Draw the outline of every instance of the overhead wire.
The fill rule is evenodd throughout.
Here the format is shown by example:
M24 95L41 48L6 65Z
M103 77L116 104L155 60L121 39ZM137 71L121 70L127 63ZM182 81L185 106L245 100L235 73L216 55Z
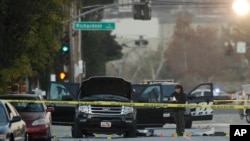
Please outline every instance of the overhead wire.
M207 2L203 1L204 2L199 2L183 1L168 1L170 0L160 1L152 0L152 4L151 2L152 7L171 7L173 8L175 6L181 6L191 8L227 8L231 7L232 2L220 2L216 1L212 2L211 1Z
M186 4L184 5L191 4L202 5L207 4L205 5L210 4L210 5L219 4L224 4L222 5L227 4L232 4L231 0L230 2L228 1L225 2L224 0L224 2L220 1L216 0L218 1L212 1L214 2L210 1L209 2L207 1L175 1L177 0L173 1L166 0L162 1L152 0L152 3L157 3L155 2L161 3L165 3L170 4L168 3L177 4Z

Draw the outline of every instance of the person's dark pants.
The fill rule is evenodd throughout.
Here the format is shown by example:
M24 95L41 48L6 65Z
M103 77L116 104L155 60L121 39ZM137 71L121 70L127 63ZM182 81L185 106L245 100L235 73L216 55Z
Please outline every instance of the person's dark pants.
M174 112L174 118L176 125L176 132L178 136L183 136L183 134L185 131L185 119L184 115L185 111L178 111Z

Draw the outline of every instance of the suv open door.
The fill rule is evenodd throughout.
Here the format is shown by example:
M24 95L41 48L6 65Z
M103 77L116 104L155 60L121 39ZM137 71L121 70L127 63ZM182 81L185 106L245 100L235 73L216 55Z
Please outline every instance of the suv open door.
M169 99L170 95L174 92L177 83L162 83L158 84L133 84L132 86L133 88L132 99L134 102L153 103L169 103ZM137 107L137 128L158 127L163 127L167 123L174 124L173 112L174 108L152 107ZM207 104L212 105L213 103L213 83L203 83L194 88L191 92L187 93L187 102L190 104L198 104L203 105ZM209 108L202 108L186 108L185 117L185 128L192 128L192 121L203 120L212 120L213 116L213 109ZM200 90L204 91L199 95L194 95ZM157 90L160 94L156 95L153 93L157 93Z
M134 84L133 87L134 91L132 94L132 99L134 102L151 103L160 103L162 102L162 98L161 85L157 84L153 84L149 85L145 84ZM163 107L137 107L137 128L142 129L146 127L160 127L162 126L163 118Z
M55 101L54 105L53 103L47 104L48 107L54 107L55 111L52 114L52 124L55 125L73 125L74 121L75 111L75 105L71 105L66 103L61 104L63 103L58 104L56 101L67 101L76 100L77 98L77 93L79 90L80 85L79 83L75 83L57 82L50 82L50 83L47 95L46 94L46 99L51 101Z
M213 105L213 98L214 100L213 91L213 84L211 83L203 83L194 88L193 90L188 93L187 100L189 104L210 105ZM190 111L190 112L192 119L192 121L205 120L212 120L213 118L213 109L209 108L206 108L199 107L195 108L191 108Z

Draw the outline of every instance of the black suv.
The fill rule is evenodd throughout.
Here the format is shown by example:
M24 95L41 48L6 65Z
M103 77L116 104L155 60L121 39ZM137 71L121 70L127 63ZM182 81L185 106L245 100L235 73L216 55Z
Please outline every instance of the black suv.
M146 83L138 84L132 84L133 90L132 95L132 99L134 102L153 103L170 103L169 99L170 95L175 91L175 87L178 83L168 81L160 80L153 81L146 81ZM148 127L163 127L167 123L174 124L173 113L174 108L152 107L137 107L137 128L142 129ZM200 84L187 94L187 103L192 104L209 105L213 105L213 83L204 83ZM196 107L198 108L186 108L185 117L185 128L192 128L192 121L209 120L213 120L213 109L209 108L202 108ZM207 89L207 93L204 95L198 95L196 94L198 90L202 90Z
M136 110L134 107L126 106L111 106L89 105L77 105L76 110L74 124L72 127L72 137L79 138L83 137L83 135L87 136L91 133L108 134L122 134L126 137L136 137ZM82 83L80 90L78 94L78 101L100 101L127 102L131 102L131 92L132 88L130 83L121 78L109 77L92 77Z
M127 101L153 103L168 103L169 97L174 90L177 83L166 81L155 81L139 84L131 84L121 78L105 77L94 77L83 82L80 87L80 83L55 82L51 82L49 88L46 99L51 101L55 101L55 103L49 103L48 106L53 106L55 110L52 114L52 125L69 125L73 127L73 137L82 137L83 134L86 135L93 132L100 133L110 133L114 131L118 133L118 134L125 133L125 136L135 136L135 123L137 128L157 127L161 127L166 123L174 123L172 111L172 108L155 107L136 107L136 112L133 107L115 106L80 105L77 106L66 103L56 103L59 101L69 101L73 100L76 101L80 100L93 101ZM213 104L213 83L205 83L199 85L187 94L188 98L188 103L192 104L209 105ZM213 109L209 108L196 107L196 108L187 109L185 116L186 118L186 128L192 128L192 121L208 120L212 120L213 116ZM111 123L111 128L100 127L106 123L107 124ZM122 128L118 127L117 123L123 123ZM125 115L124 111L131 111ZM204 93L201 94L201 90L205 90ZM80 112L86 110L88 112Z

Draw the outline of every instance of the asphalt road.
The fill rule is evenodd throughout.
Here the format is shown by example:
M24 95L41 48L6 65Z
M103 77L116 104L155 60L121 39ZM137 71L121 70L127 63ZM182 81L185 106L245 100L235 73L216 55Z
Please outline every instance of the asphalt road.
M171 125L167 128L155 129L155 135L151 137L147 137L127 138L123 138L122 136L114 135L96 135L96 137L90 138L84 138L86 137L76 139L72 138L71 139L70 131L70 127L66 127L54 126L53 129L53 133L52 133L55 137L52 139L55 141L59 141L57 140L64 141L81 141L86 140L90 141L105 140L111 140L128 141L126 140L133 141L142 141L140 140L149 141L155 141L162 140L167 141L165 140L188 141L202 141L200 140L207 141L213 140L218 141L228 141L230 137L226 136L189 136L188 132L189 133L194 132L194 133L211 131L213 127L218 133L219 132L228 132L229 128L228 129L228 124L220 124L222 125L217 124L212 127L207 127L207 125L199 125L199 127L197 127L190 129L186 129L186 131L187 135L182 137L177 137L172 134L175 132L175 126Z
M56 141L79 141L86 140L90 141L105 140L134 141L142 141L140 140L149 141L159 141L164 140L164 141L168 140L179 141L208 141L212 140L217 141L229 141L229 134L226 135L228 136L189 136L189 133L198 133L210 131L211 131L213 128L215 132L220 132L229 133L229 125L232 124L247 124L245 119L241 120L238 114L238 110L228 109L216 109L214 112L214 116L213 120L209 121L201 121L193 122L193 128L191 129L187 129L184 131L188 134L187 135L183 137L178 137L174 136L175 130L175 125L173 124L167 124L162 128L156 128L155 131L155 135L150 137L125 138L121 136L115 135L96 135L96 137L90 138L85 138L85 137L77 139L71 137L71 127L67 126L53 126L52 129L53 140ZM139 131L143 132L143 129Z

